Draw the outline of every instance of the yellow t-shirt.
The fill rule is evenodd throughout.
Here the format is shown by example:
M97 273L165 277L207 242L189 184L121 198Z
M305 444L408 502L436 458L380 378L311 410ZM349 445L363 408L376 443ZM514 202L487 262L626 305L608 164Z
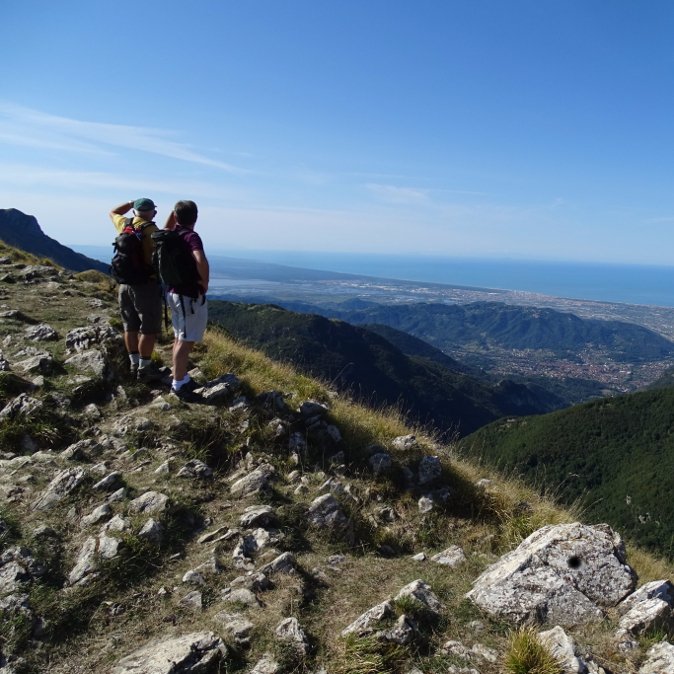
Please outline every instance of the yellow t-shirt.
M150 235L158 230L157 225L153 222L149 222L138 216L134 216L132 220L132 226L136 231L140 231L142 225L148 223L142 230L142 240L144 259L145 264L152 267L153 256L155 245ZM121 233L128 223L129 217L112 213L111 218L118 233ZM154 273L149 277L155 279L156 275Z

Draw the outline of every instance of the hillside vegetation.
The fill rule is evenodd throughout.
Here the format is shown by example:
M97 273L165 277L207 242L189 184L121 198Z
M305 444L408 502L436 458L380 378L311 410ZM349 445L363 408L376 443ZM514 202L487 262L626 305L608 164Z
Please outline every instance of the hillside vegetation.
M204 404L186 404L169 394L165 381L152 388L128 378L113 286L107 276L94 272L71 274L0 244L0 301L3 333L0 360L0 667L14 674L156 674L398 674L501 673L505 662L520 663L510 622L483 612L466 595L485 568L543 525L568 522L578 517L517 482L455 456L453 448L417 431L392 410L364 408L325 384L212 328L194 355L192 375L203 383ZM637 671L667 630L646 630L624 654L613 638L620 615L608 608L605 619L591 627L567 628L597 672ZM628 557L643 582L672 576L670 565L632 547ZM384 604L388 613L367 636L343 633L363 613ZM420 583L432 591L432 602L401 591ZM154 356L160 365L170 357L171 342L163 337ZM450 551L459 561L447 566Z
M396 406L412 421L422 425L444 438L466 434L504 415L539 413L560 407L561 400L539 389L532 390L523 385L505 381L497 385L471 373L465 368L432 347L413 337L387 329L386 336L391 337L415 355L407 355L387 339L364 327L359 327L337 320L330 320L315 314L301 314L270 305L253 305L213 301L210 310L210 319L236 338L278 360L290 363L370 406Z
M474 459L483 459L501 470L521 477L533 485L542 485L566 504L575 504L592 520L609 522L639 544L674 559L674 386L605 399L538 417L502 420L484 428L462 441L462 452Z

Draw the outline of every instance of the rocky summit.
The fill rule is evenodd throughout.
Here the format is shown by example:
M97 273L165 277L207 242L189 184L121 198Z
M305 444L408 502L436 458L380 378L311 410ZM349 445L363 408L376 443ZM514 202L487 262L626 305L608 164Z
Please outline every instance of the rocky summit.
M172 674L234 672L257 674L410 674L528 672L615 674L663 674L674 672L674 592L669 565L625 544L619 533L600 523L582 522L521 485L458 459L451 448L415 431L395 411L364 409L315 381L238 344L214 328L194 354L191 375L201 384L199 402L183 402L168 392L171 339L163 334L154 356L166 379L147 385L130 378L112 281L100 272L71 273L8 247L0 248L0 673L48 673ZM553 669L534 669L544 653Z

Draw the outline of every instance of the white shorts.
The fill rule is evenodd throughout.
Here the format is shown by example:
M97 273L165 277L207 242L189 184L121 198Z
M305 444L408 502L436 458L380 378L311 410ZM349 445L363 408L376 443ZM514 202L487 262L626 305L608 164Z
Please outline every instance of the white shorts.
M167 293L167 301L171 310L173 330L175 338L180 341L198 342L202 341L206 329L208 317L208 305L207 300L203 295L196 299L174 293Z

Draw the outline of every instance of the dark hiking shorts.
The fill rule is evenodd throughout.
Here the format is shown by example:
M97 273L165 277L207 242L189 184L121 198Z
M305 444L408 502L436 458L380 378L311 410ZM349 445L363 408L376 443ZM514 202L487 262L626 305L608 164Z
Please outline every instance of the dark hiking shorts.
M125 332L139 332L143 334L157 334L161 332L162 299L160 285L154 282L150 282L145 284L135 285L120 284L118 296L121 314Z

